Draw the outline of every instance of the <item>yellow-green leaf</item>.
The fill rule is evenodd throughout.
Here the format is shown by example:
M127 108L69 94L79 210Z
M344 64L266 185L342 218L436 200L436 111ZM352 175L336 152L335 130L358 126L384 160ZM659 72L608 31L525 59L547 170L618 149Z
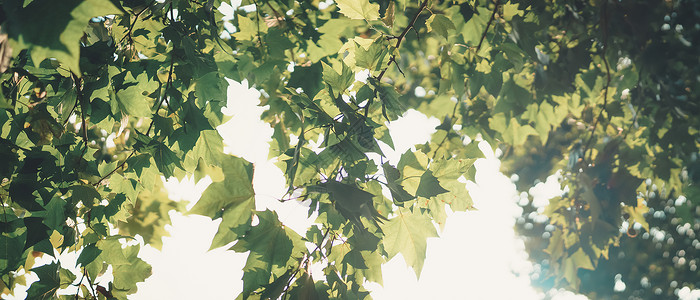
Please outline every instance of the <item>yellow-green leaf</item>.
M340 10L340 12L349 18L354 19L364 19L370 21L379 19L379 4L372 4L367 0L337 0L336 3Z

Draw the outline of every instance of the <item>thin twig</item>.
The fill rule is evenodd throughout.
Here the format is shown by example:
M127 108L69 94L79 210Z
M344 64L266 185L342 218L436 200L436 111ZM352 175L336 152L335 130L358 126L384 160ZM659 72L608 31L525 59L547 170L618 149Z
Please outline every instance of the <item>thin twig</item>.
M310 255L319 250L327 236L330 231L330 227L327 227L326 231L323 236L319 244L317 244L315 249L313 251L309 252L309 255L304 255L304 259L303 257L299 264L299 265L295 271L290 277L285 287L284 292L282 299L286 299L288 294L289 288L294 278L301 268L303 263L307 264L306 265L308 269L308 263L311 258ZM322 256L323 256L323 252L320 252Z
M321 248L323 244L323 242L326 238L328 234L330 231L330 227L327 227L326 231L323 236L321 240L320 244L317 244L315 249L309 253L311 253L311 254L315 252Z
M73 79L76 87L76 105L80 104L81 108L81 114L80 112L81 120L82 137L84 144L83 155L87 152L88 143L86 113L87 108L85 107L86 101L84 101L83 96L82 83L83 85L82 79L78 77L75 73L70 73Z
M102 181L109 177L116 172L116 171L124 166L128 160L129 159L135 154L135 150L136 149L132 150L128 157L121 163L111 171L109 173L102 177L95 183L92 185L96 187L100 185Z
M641 107L637 107L637 111L634 111L634 106L632 103L632 99L630 98L630 100L629 104L634 113L633 119L622 138L624 140L629 132L630 132L637 122L637 121ZM638 72L638 78L639 78L636 85L635 92L631 95L637 94L641 94L636 92L639 92L642 75L643 69L641 66ZM628 97L632 97L633 96L628 96Z
M170 87L172 87L174 68L174 53L170 52L170 65L168 77L165 87L160 100L156 108L155 113L157 115L164 101L168 101L166 99L167 92ZM93 186L99 186L105 179L109 177L121 168L123 168L126 163L135 153L137 149L132 149L128 157L111 171L94 183ZM153 118L145 134L147 136L149 135L154 125L155 121ZM169 8L171 12L171 22L174 22L174 15L172 11L172 3Z
M96 300L97 296L97 295L93 287L93 284L90 278L88 272L87 274L87 269L84 267L83 266L84 271L84 275L87 280L88 284L88 286L91 292L92 292L92 295Z
M257 33L258 42L260 43L260 47L264 49L264 45L260 34L260 27L259 8L256 0L253 0L253 2L255 6L256 10L255 8L256 23ZM263 52L262 51L263 55L265 54L264 50Z
M163 102L167 101L166 98L167 93L168 89L172 87L172 77L174 70L174 55L175 54L171 53L170 65L169 72L164 91L160 101L159 101L155 111L156 116L162 106ZM146 132L146 135L148 135L153 127L154 123L156 123L152 120Z
M407 26L398 37L395 37L396 43L394 47L397 52L402 42L406 35L413 27L419 16L426 7L428 3L428 0L424 0L421 4L418 10L411 20ZM377 84L381 84L381 81L386 72L393 62L398 68L398 64L396 61L396 56L392 53L388 62L386 66L380 73L376 78ZM373 99L377 97L378 89L375 89L373 97L369 99L367 103L364 108L364 117L367 118L369 111L369 107L371 106ZM404 73L399 69L402 75ZM391 39L395 39L392 36Z
M455 117L456 117L457 108L461 102L458 98L457 101L454 106L450 118L450 127L451 129L453 125L454 126ZM435 160L437 154L439 149L441 148L447 139L449 135L449 130L447 130L447 134L443 138L436 148L434 154L433 152L432 160Z
M128 37L129 41L133 44L132 32L135 25L141 15L144 12L156 1L151 1L151 3L150 3L139 12L135 14L135 18L133 22L131 22L126 35L119 41L119 45L120 44Z
M478 53L487 34L489 28L495 19L496 14L498 10L498 8L500 4L500 0L496 0L494 9L483 33L478 44L476 49L476 53Z
M74 285L77 287L78 287L78 292L77 290L74 298L76 300L80 299L79 298L79 294L78 296L79 288L82 284L82 282L85 277L85 273L83 273L80 280L77 284Z
M280 15L271 5L269 1L267 2L266 3L269 8L270 8L277 19L278 21L283 20L285 19L282 17L280 17Z
M308 259L305 254L299 262L299 264L295 270L290 276L284 288L284 293L282 297L282 300L286 300L288 295L289 289L299 271L301 270L302 266L307 259Z
M591 130L591 134L587 141L583 150L583 156L585 161L588 155L585 153L589 152L592 140L595 135L595 131L602 118L602 114L606 111L606 107L608 102L608 91L610 86L611 80L611 75L609 63L606 56L607 43L608 39L608 31L607 24L608 20L607 7L607 1L603 1L603 5L601 9L603 11L603 15L601 18L601 24L603 28L603 39L602 52L601 56L603 60L606 72L606 83L603 96L604 96L602 107L595 120L593 126Z

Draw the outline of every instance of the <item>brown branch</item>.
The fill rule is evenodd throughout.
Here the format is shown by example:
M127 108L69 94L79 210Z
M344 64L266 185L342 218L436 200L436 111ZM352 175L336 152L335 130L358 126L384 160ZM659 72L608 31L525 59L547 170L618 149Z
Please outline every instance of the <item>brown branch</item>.
M500 0L496 0L494 9L483 33L477 46L476 51L478 53L487 34L489 28L495 19L496 14L498 10L500 4Z
M129 42L133 43L132 33L135 25L139 18L155 1L151 1L151 3L150 3L139 12L135 14L135 18L133 22L130 22L130 24L127 33L119 42L120 45L128 36Z
M421 4L416 13L411 20L407 26L398 37L391 37L391 39L396 39L395 50L398 50L403 40L407 34L413 27L419 16L426 7L428 3L428 0L424 0ZM390 67L393 62L398 68L398 64L396 61L396 56L392 53L388 62L385 68L381 71L379 75L375 78L378 84L381 84L381 81L389 67ZM377 89L375 89L373 97L369 99L367 103L364 108L364 115L367 119L370 105L371 106L373 99L377 97ZM403 73L399 67L399 71L403 74Z
M280 17L280 15L271 5L269 1L265 3L267 4L267 5L273 13L279 22L280 21L285 19L282 17Z

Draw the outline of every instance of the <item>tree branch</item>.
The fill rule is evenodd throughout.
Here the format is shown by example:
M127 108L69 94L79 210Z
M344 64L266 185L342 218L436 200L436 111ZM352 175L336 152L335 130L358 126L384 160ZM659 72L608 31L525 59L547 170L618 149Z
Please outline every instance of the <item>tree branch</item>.
M428 0L424 0L421 4L416 13L411 20L407 26L398 37L395 37L397 41L394 47L397 52L402 42L406 35L413 27L419 16L426 7L428 3ZM381 85L381 81L389 67L390 67L393 62L398 68L398 64L396 61L396 56L392 53L390 57L389 61L386 66L375 79L376 79L377 83ZM377 89L375 89L373 97L369 99L367 103L364 108L364 115L367 119L370 105L371 106L373 99L377 97ZM399 71L403 74L399 67Z
M608 30L607 25L608 21L607 6L607 1L603 1L603 6L601 7L602 13L601 21L600 21L603 28L603 40L602 51L601 56L604 63L606 75L606 83L603 96L604 96L602 107L595 120L593 126L591 130L591 134L588 139L583 150L583 157L585 161L587 161L588 153L590 149L591 143L595 135L595 131L603 116L602 115L606 110L607 105L608 101L608 91L610 86L611 80L611 75L609 63L607 59L606 54L608 38Z
M496 0L494 9L484 31L481 36L479 43L477 46L476 50L477 54L481 47L489 29L494 20L500 4L500 0Z
M151 1L151 2L139 12L135 14L135 18L133 22L130 22L130 24L127 33L119 42L120 45L127 37L129 39L130 43L133 43L133 40L132 35L133 29L140 16L156 1Z

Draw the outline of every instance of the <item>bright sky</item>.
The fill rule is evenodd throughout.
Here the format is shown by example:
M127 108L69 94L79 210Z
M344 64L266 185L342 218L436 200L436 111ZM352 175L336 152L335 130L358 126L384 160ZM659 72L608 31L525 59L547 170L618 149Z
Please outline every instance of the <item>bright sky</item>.
M482 142L481 147L487 157L476 162L476 182L466 183L478 210L464 213L450 213L441 238L429 239L425 266L419 281L400 255L383 266L384 286L368 284L374 299L424 299L430 297L445 299L475 298L480 299L497 298L541 299L545 295L531 287L529 275L533 265L528 261L523 242L516 237L513 228L516 217L520 216L521 208L516 204L520 198L511 180L498 171L499 162L488 144ZM219 224L201 216L185 216L172 212L171 237L164 238L162 253L146 245L140 255L152 265L154 274L144 283L139 285L139 292L130 299L232 299L242 290L242 269L246 255L218 249L206 252ZM254 186L256 193L256 208L260 210L268 208L277 211L283 223L303 236L311 221L306 219L307 208L298 202L290 201L283 203L277 201L285 192L283 173L267 158L272 129L258 118L265 108L257 106L260 93L244 84L231 81L228 103L223 113L233 116L231 120L218 128L224 138L226 152L243 157L255 164ZM388 125L397 149L393 151L387 148L382 149L392 161L398 160L398 156L413 145L427 141L439 121L411 110L402 118ZM179 182L171 178L166 185L171 193L171 198L190 201L190 208L211 181L203 180L196 185L189 178ZM586 299L567 292L558 294L555 299Z

